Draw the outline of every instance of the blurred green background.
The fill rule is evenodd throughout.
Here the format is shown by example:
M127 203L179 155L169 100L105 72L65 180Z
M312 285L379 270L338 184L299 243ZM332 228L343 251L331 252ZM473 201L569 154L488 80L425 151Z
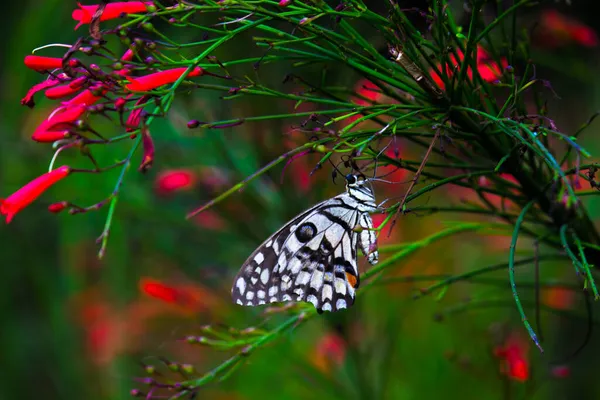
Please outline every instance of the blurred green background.
M227 353L190 345L180 340L206 324L224 324L242 328L262 324L261 311L230 305L229 290L234 274L251 251L288 219L313 204L344 189L332 184L328 170L307 178L318 159L311 155L292 164L280 184L280 168L259 180L206 215L187 221L183 216L284 152L291 121L250 124L226 130L190 131L184 126L189 119L208 121L263 113L274 105L264 102L245 102L233 107L213 94L197 92L173 108L168 120L159 120L151 127L157 150L155 165L145 176L130 170L121 193L105 259L98 261L95 240L103 228L107 209L74 216L49 214L46 207L62 199L89 206L110 195L118 172L67 179L14 218L10 225L0 225L0 313L0 399L125 399L145 374L142 365L161 365L161 356L178 363L192 363L199 372L208 371L227 358ZM541 288L542 305L559 312L542 312L543 356L530 344L516 311L504 270L484 276L488 281L457 283L438 299L435 295L413 300L414 293L432 283L417 281L420 275L455 274L507 261L508 238L467 233L435 244L394 268L394 276L415 276L415 282L382 285L360 293L354 308L338 315L323 314L255 353L224 383L207 387L198 398L265 399L357 398L414 399L599 399L597 357L600 341L596 326L590 325L582 294L567 289ZM25 1L4 3L0 26L3 39L0 44L0 197L5 197L48 169L52 147L30 141L31 132L50 110L53 103L37 95L38 105L32 110L20 105L20 99L42 76L23 67L23 59L33 48L49 43L72 43L86 28L74 33L70 14L76 3L54 0ZM600 107L599 47L575 40L560 28L554 37L538 40L534 53L539 76L549 80L559 97L549 101L549 112L563 132L572 133ZM445 215L421 216L417 213L404 216L388 243L418 240L444 228ZM187 189L167 194L158 191L161 174L183 169L195 178ZM566 260L544 264L544 279L574 285L573 271ZM568 7L558 3L558 10L595 30L599 22L589 19L590 0ZM502 349L514 349L526 372L511 378ZM581 142L594 155L600 154L596 125L592 125ZM518 272L524 298L531 299L533 272L526 268ZM544 7L522 16L524 28L539 20ZM60 164L81 163L82 157L73 152L62 155ZM597 222L600 217L600 205L590 197L586 204ZM449 190L443 195L458 201L471 194ZM125 156L124 149L121 153L99 155L106 162ZM443 197L440 191L427 200L432 205ZM43 55L61 56L63 49L49 50ZM588 345L574 357L570 357L585 340ZM400 144L403 155L416 150ZM266 323L273 327L278 316Z

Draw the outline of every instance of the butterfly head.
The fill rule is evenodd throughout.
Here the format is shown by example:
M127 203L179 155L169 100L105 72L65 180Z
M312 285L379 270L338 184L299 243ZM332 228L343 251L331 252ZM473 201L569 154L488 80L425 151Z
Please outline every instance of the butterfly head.
M349 174L345 177L347 185L348 188L352 187L356 187L364 185L365 182L363 178L353 174Z
M352 174L348 174L345 178L346 178L346 184L347 192L354 197L363 201L370 202L374 201L374 193L369 180L364 178L364 176L360 176Z

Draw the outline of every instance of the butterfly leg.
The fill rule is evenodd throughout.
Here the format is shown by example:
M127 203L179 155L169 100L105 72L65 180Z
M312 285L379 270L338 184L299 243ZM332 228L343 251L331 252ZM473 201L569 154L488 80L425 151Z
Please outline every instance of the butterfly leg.
M360 216L359 224L363 229L359 235L359 245L362 251L367 258L370 264L375 265L378 261L377 240L375 232L373 229L373 223L372 219L368 213L365 213Z

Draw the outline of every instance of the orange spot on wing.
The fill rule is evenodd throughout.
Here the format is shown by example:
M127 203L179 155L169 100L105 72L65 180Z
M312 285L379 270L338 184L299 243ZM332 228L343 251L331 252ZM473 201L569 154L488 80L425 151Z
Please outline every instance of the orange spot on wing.
M346 278L347 280L353 288L355 288L357 283L357 277L353 275L350 273L346 272Z

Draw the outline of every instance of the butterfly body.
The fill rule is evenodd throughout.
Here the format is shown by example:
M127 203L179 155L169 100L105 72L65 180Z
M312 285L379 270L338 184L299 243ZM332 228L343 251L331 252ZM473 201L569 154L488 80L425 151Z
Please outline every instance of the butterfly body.
M276 302L301 301L312 303L318 311L335 311L349 307L354 303L355 293L360 281L357 263L357 248L360 248L371 264L376 264L378 260L376 238L370 213L378 211L373 193L364 180L359 180L355 175L348 175L346 192L320 203L297 216L270 237L254 251L242 266L234 281L232 292L233 301L238 305L253 306Z

